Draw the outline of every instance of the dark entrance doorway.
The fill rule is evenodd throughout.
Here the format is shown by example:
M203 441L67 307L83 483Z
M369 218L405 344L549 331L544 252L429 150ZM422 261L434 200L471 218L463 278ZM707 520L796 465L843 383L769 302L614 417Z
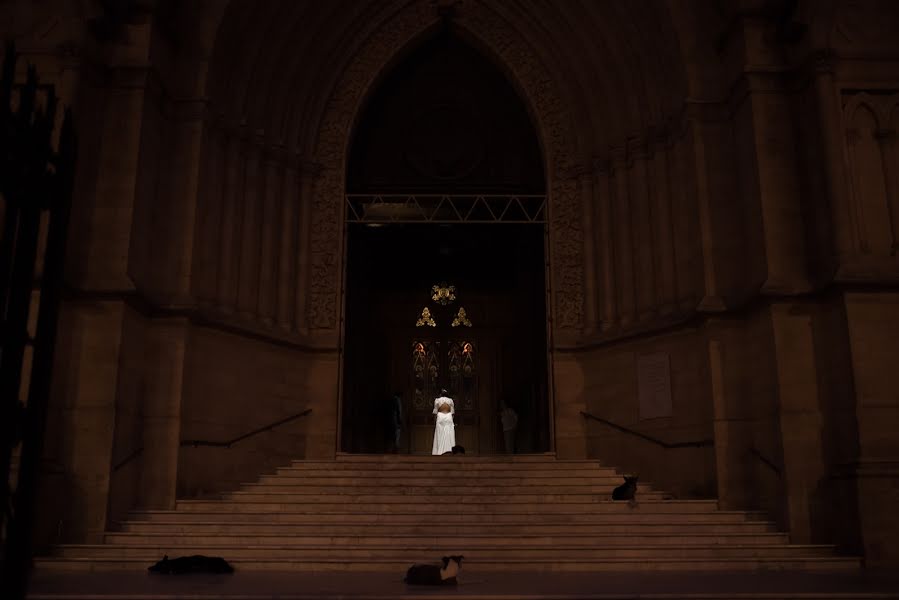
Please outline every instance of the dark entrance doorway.
M544 174L538 141L524 106L502 73L492 63L445 28L408 55L379 85L358 121L348 167L345 312L341 432L341 449L346 452L380 453L395 449L391 423L394 392L401 398L403 428L398 451L430 454L434 428L433 401L443 387L456 402L456 440L470 453L506 452L499 412L504 404L518 412L517 451L542 452L550 450L550 418L547 366Z

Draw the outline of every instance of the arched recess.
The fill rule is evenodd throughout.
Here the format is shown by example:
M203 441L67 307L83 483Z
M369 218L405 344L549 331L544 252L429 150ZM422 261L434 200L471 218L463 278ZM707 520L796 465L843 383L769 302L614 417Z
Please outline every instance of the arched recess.
M577 176L572 163L574 153L570 124L566 118L557 84L534 52L518 32L482 2L472 2L458 8L452 16L454 23L505 69L532 112L545 155L549 214L552 334L557 341L561 338L574 339L583 320L583 238ZM394 62L406 46L439 22L440 16L431 2L421 1L409 6L387 22L362 45L342 73L327 103L319 125L314 160L322 167L313 194L311 217L309 298L306 312L311 330L338 330L342 263L341 243L347 160L353 124L368 94L385 69Z
M345 452L393 451L430 454L434 434L430 403L443 387L456 401L456 442L475 455L507 451L544 452L551 448L546 327L545 211L541 210L546 189L543 155L530 113L503 70L465 39L449 21L413 41L372 90L354 125L347 169L348 221L345 232L342 338L341 450ZM432 222L391 223L400 213L378 219L379 209L410 201L410 195L434 208L432 194L447 195L456 203L455 211L443 202L430 215ZM398 393L405 435L381 435L382 401ZM508 446L497 432L497 414L503 404L514 407L520 418L517 438ZM430 301L430 287L441 282L454 286L455 297L445 302ZM489 198L497 212L486 211L483 204L471 204L472 196ZM523 210L506 202L514 198L528 206L530 219L522 219ZM361 208L372 196L392 204ZM416 322L424 305L432 316Z

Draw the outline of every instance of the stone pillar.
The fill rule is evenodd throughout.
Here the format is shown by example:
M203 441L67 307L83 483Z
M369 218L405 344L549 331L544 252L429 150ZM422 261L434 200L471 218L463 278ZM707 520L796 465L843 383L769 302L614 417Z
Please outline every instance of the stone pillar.
M845 300L852 358L853 380L855 388L855 411L858 429L858 460L847 467L857 486L861 533L867 567L896 567L899 563L899 547L895 544L899 536L899 521L896 517L896 507L899 502L899 441L896 434L899 417L899 397L896 392L896 358L899 353L899 294L886 292L846 294Z
M313 163L306 162L301 164L299 174L300 178L299 201L300 206L299 227L299 235L297 251L296 306L295 326L300 333L307 334L309 329L306 308L309 295L309 270L311 262L310 250L311 218L311 208L313 200L315 182L321 170L319 166Z
M142 464L138 502L140 507L165 510L173 510L175 505L181 422L181 405L183 389L183 373L188 331L188 324L186 319L151 319L146 325L146 359L144 363L143 443Z
M56 496L56 501L45 504L59 511L58 515L48 516L60 520L61 541L76 543L102 543L106 524L115 419L117 381L124 314L124 304L120 301L66 302L61 309L55 359L52 406L53 421L48 423L47 430L57 432L47 446L56 447L56 458L65 474L65 489L47 491Z
M264 198L259 200L263 207L261 246L261 253L259 263L259 282L258 313L262 323L269 326L274 325L278 262L276 252L281 248L280 237L281 204L285 201L280 187L281 183L279 157L276 149L270 149L265 152L264 169Z
M132 252L132 218L134 211L142 138L143 115L146 102L146 70L136 69L109 69L113 79L105 89L94 90L89 82L82 80L82 86L90 90L83 106L75 104L76 126L79 133L79 160L73 197L71 231L68 246L66 270L67 280L83 289L117 290L132 290L134 286L128 270Z
M700 121L693 119L690 123L693 135L693 149L695 156L695 163L697 190L697 199L699 210L704 283L704 295L699 304L699 310L714 312L720 312L726 308L719 285L719 274L716 267L717 244L713 210L713 201L711 189L707 155L709 151L704 138L704 126Z
M553 416L555 431L555 452L559 459L581 459L587 457L587 436L586 425L580 411L586 411L586 400L584 386L584 372L582 362L573 354L556 351L553 356L554 412Z
M743 129L750 131L752 138L739 143L753 145L753 165L744 165L748 178L755 180L755 185L742 186L758 196L748 201L759 202L763 224L767 277L762 287L764 292L790 294L807 292L811 287L806 267L805 233L801 206L799 173L790 103L787 94L769 81L769 76L760 74L746 74L748 94L745 100L747 104L743 117L750 120Z
M217 286L219 262L223 193L223 137L220 129L212 124L207 122L202 163L202 173L198 198L198 234L195 245L194 258L193 292L198 304L202 308L211 308L217 304Z
M725 324L714 324L718 328L709 341L709 354L714 420L714 432L719 508L726 510L748 509L750 504L747 487L750 481L745 453L750 439L746 426L746 417L737 392L739 383L735 381L732 369L733 358L728 355L738 342L731 333L724 330Z
M226 313L232 312L236 307L237 284L236 272L239 255L241 220L239 207L243 185L243 175L244 163L242 159L243 153L241 149L242 141L235 134L228 137L224 155L224 170L223 177L225 185L222 201L222 210L219 256L218 305Z
M615 149L612 154L613 172L616 185L615 194L614 224L618 260L616 265L619 301L619 322L622 327L628 327L635 319L634 276L633 256L634 248L632 243L631 220L631 211L627 180L627 167L625 149Z
M815 81L815 89L818 105L819 127L822 137L825 158L824 173L827 182L828 202L830 206L838 265L845 266L848 258L853 254L855 246L851 229L853 219L850 213L849 190L844 152L842 112L838 88L834 80L832 61L823 56L816 64Z
M888 210L890 217L890 230L892 239L891 256L899 255L899 141L896 129L892 128L886 128L878 132L877 136L883 159L882 165L886 191L886 198ZM899 122L899 117L894 117L895 121ZM894 113L899 111L899 109L894 109Z
M585 171L579 174L578 183L582 208L583 221L582 225L583 233L584 287L585 294L584 303L584 333L589 335L595 332L597 319L596 314L597 303L596 292L595 245L594 241L595 237L593 213L595 208L592 172Z
M281 221L279 261L278 270L278 299L277 319L279 328L289 332L292 328L296 317L294 313L297 284L297 241L299 237L298 208L300 202L298 184L297 171L295 167L288 165L283 170L283 181L281 195Z
M696 308L697 296L702 287L702 260L694 260L694 256L699 256L701 252L701 241L697 239L698 211L696 188L696 173L690 160L690 140L686 134L671 148L671 161L669 161L671 202L674 227L674 237L677 303L678 308L685 312L692 311Z
M780 422L784 458L783 474L787 495L787 518L792 543L812 543L817 542L812 514L815 495L829 475L822 454L822 417L819 406L818 371L813 331L813 319L808 310L793 304L777 304L772 306L771 313L776 355Z
M668 156L671 149L659 141L654 149L652 165L652 177L654 193L653 204L657 236L656 253L658 269L658 279L657 284L659 303L659 309L662 314L669 314L674 311L677 301L677 292L675 266L675 253L669 182L668 175Z
M255 320L258 310L261 238L263 205L264 201L264 163L261 159L258 141L254 139L248 146L246 165L246 178L241 202L243 210L242 225L240 240L240 260L238 270L237 312L244 319Z
M601 314L601 328L605 331L611 329L617 325L617 314L614 241L612 217L612 195L610 176L610 169L607 163L598 164L596 179L596 198L598 206L598 220L600 264L600 278L602 305Z
M653 256L656 243L652 235L651 216L647 165L648 155L645 140L637 140L628 146L628 157L633 162L628 172L629 178L629 190L631 201L631 221L633 228L633 251L636 257L634 275L636 282L636 300L637 316L640 321L654 317L656 306L655 271Z

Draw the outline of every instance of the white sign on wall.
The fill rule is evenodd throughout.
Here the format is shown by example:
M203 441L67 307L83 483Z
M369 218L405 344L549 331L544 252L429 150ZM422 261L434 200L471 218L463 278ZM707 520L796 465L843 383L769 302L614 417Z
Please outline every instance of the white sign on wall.
M669 358L668 353L658 353L637 357L637 372L639 415L641 420L672 416L672 405Z

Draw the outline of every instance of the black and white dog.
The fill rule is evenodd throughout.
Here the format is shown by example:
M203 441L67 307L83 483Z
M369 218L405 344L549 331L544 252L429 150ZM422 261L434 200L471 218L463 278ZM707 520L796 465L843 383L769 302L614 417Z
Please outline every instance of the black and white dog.
M430 564L414 564L408 570L403 582L413 585L453 585L457 584L456 578L461 568L461 564L464 557L460 555L444 556L442 559L442 566Z
M207 573L221 574L234 572L234 568L226 561L220 557L211 557L200 555L196 555L171 559L166 555L162 559L148 569L149 573L168 574Z

